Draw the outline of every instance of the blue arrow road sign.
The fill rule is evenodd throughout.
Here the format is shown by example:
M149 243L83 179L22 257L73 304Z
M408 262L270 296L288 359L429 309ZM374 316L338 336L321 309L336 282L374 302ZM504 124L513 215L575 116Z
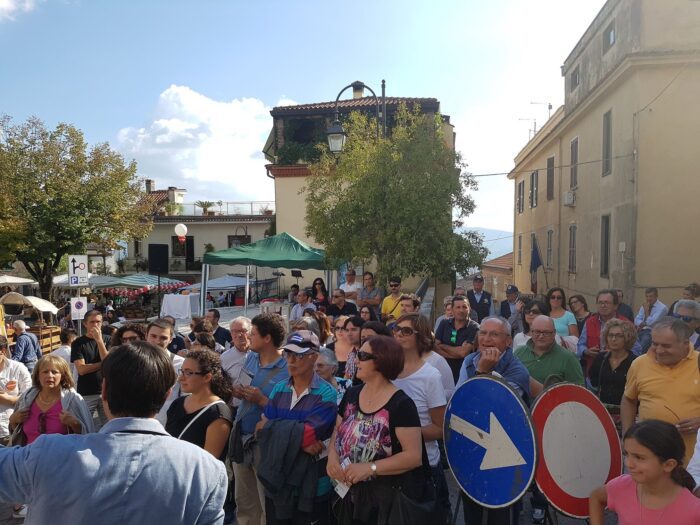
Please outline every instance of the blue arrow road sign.
M451 469L462 490L474 501L487 508L500 508L508 506L519 500L531 485L536 469L536 448L535 435L528 410L516 392L504 382L491 376L478 376L467 381L456 390L446 409L444 427L444 439L447 458Z

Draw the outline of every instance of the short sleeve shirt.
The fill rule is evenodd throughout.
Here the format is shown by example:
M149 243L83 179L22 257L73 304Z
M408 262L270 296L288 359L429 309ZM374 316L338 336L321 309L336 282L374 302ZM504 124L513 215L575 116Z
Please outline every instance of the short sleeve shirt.
M264 395L269 398L273 389L276 384L289 378L289 375L285 358L281 356L273 363L261 368L259 354L253 351L249 351L243 369L245 373L252 377L250 385L259 388ZM256 404L243 400L237 412L236 421L241 420L241 430L242 434L251 434L255 431L255 426L260 419L263 412L263 408Z
M584 378L582 369L579 361L573 353L554 343L551 350L539 356L534 353L531 340L527 344L515 350L515 355L525 366L528 370L530 376L539 382L544 384L550 376L559 376L563 381L581 385L584 385Z
M185 410L184 403L187 396L182 396L175 400L168 409L165 428L168 433L177 439L182 432L193 419L197 416L197 419L189 426L180 439L187 441L203 448L205 444L207 430L210 424L221 418L231 423L232 421L232 412L229 406L222 402L201 409L189 414ZM226 449L218 459L223 460L226 455ZM196 415L204 411L199 417Z
M380 288L375 287L369 290L364 286L358 293L358 298L362 300L379 299L383 298L383 294ZM373 307L378 316L379 315L381 303L381 300L379 305Z
M81 336L74 340L71 346L71 362L83 359L86 364L93 364L101 362L101 357L95 340L85 336ZM77 383L77 392L82 395L96 395L101 393L102 374L100 370L94 372L79 376ZM110 336L103 336L103 340L106 347L109 347L110 341Z
M450 318L442 321L438 327L436 334L436 340L444 344L452 346L460 346L465 343L473 344L478 334L479 324L469 318L466 325L456 330L454 324L454 319ZM456 381L459 376L463 360L462 358L447 358L447 361L453 373L453 379Z

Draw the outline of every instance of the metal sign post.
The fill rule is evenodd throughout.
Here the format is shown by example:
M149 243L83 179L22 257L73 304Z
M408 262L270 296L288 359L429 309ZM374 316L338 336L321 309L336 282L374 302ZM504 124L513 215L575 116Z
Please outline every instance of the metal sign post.
M87 301L85 297L75 297L70 299L71 313L71 321L78 321L78 335L82 335L82 322L81 322L84 318L87 311Z

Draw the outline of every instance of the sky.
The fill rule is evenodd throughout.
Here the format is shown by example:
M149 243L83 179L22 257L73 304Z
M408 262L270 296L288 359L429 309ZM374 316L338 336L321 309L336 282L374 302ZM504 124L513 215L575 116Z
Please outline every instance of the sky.
M405 97L434 97L440 100L442 113L449 116L457 134L456 146L473 175L509 172L532 127L535 118L539 129L548 117L546 102L556 108L563 102L564 84L559 68L602 6L605 0L379 0L366 5L314 0L269 0L262 2L235 0L0 0L0 112L19 122L36 115L50 127L68 121L82 130L90 144L105 142L138 164L139 176L154 179L158 189L174 186L187 189L186 201L204 200L223 201L274 200L273 180L267 179L262 148L273 124L269 112L274 106L334 100L341 88L358 79L379 92L382 79L386 79L387 95ZM480 187L473 195L478 209L464 221L467 226L513 231L513 183L506 176L478 177Z

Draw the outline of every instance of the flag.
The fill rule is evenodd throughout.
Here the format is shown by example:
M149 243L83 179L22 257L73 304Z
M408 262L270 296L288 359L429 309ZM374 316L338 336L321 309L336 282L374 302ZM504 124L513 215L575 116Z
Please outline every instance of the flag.
M537 272L538 268L543 266L540 255L535 235L533 233L532 239L532 243L531 262L530 266L531 282L531 289L532 293L536 294L538 290L537 287Z

